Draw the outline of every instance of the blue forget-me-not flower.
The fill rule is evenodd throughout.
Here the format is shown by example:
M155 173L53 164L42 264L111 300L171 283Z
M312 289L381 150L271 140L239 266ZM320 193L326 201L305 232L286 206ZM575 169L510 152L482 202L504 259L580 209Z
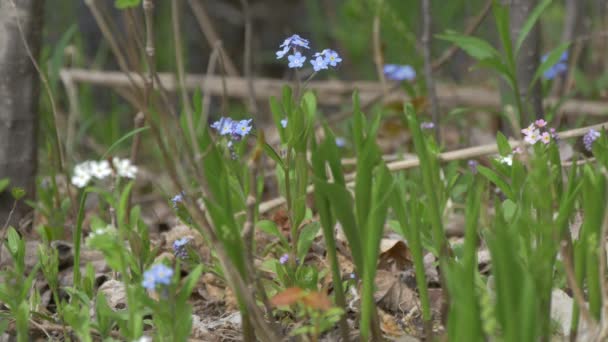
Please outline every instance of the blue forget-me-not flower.
M583 142L586 150L591 151L592 151L592 147L595 140L597 140L600 136L600 132L597 131L593 129L591 129L584 135L583 140Z
M190 237L185 237L174 241L173 246L173 251L175 256L181 259L183 259L187 257L187 245L191 239Z
M142 286L149 290L153 290L159 285L170 285L174 272L171 268L163 264L156 264L144 273L144 278L142 282Z
M288 63L289 68L299 68L303 67L303 63L306 61L306 57L302 55L299 51L298 51L291 55L288 56L289 64Z
M567 72L568 66L568 53L566 50L561 56L559 60L556 64L552 66L543 73L543 77L548 80L551 80L558 76L562 75ZM541 61L544 62L548 57L548 53L542 57Z
M410 81L416 79L416 71L412 67L408 65L386 64L383 69L384 74L387 79L395 81L406 81L404 80Z
M296 34L286 38L280 46L280 50L276 52L277 59L282 59L286 54L289 62L289 68L302 68L307 57L302 54L303 49L310 49L309 42L308 40L303 38ZM330 49L324 49L323 51L315 53L310 60L310 62L315 72L326 69L330 66L333 67L337 67L342 60L337 52ZM287 54L292 50L292 54Z

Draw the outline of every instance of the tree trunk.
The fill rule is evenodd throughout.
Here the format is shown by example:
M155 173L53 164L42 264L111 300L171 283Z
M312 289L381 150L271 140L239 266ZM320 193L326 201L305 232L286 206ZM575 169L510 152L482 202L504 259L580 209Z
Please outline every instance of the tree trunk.
M27 48L22 39L24 36L34 58L38 58L41 40L43 5L43 0L0 0L0 179L9 178L12 186L22 187L30 198L34 197L37 162L36 145L39 84L39 77L29 56ZM14 201L9 192L0 193L0 228L4 225L13 206ZM9 224L17 224L27 213L30 209L24 204L19 202Z
M544 118L544 113L542 103L541 85L538 81L535 86L531 88L529 92L527 91L533 76L539 65L540 61L540 45L541 41L540 26L537 22L534 28L530 31L519 52L518 56L516 56L516 63L518 84L517 84L523 104L523 113L520 113L520 124L527 126L532 121L536 118ZM511 40L515 43L524 24L538 3L536 0L503 0L503 3L509 5L510 15L510 26Z

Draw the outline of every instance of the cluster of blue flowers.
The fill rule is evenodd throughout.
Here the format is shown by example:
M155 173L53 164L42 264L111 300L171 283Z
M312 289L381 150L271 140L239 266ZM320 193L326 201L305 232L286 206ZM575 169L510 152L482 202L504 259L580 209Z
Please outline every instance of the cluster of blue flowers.
M600 136L600 132L597 131L593 129L591 129L584 135L583 140L583 142L586 150L591 151L592 151L592 147L595 140L597 140Z
M177 209L178 205L184 201L184 198L185 194L183 191L179 193L172 198L171 199L172 205L174 209Z
M223 136L230 136L234 140L238 141L249 134L252 129L252 124L251 126L252 119L244 120L234 120L230 118L226 117L222 117L217 121L212 124L211 127L218 131L219 134Z
M174 255L178 258L183 259L187 258L188 255L187 246L191 239L190 237L185 237L174 241L173 245L173 249Z
M292 54L287 56L289 68L293 68L297 69L303 67L307 57L302 54L303 49L310 49L309 42L308 40L303 38L296 34L286 38L280 46L280 50L276 52L277 59L282 59L288 52L292 51ZM315 53L311 58L310 62L315 72L328 69L330 67L337 67L342 60L338 53L330 49L324 49L323 51Z
M383 66L383 71L386 78L393 81L413 81L416 77L416 71L412 67L408 65L387 64Z
M551 80L558 76L562 75L566 73L568 68L568 53L566 50L562 55L557 63L550 68L544 72L543 77L548 80ZM548 58L548 54L542 57L542 63Z
M149 290L155 290L158 285L170 285L174 272L171 268L163 264L156 264L144 273L144 278L142 282L143 287Z

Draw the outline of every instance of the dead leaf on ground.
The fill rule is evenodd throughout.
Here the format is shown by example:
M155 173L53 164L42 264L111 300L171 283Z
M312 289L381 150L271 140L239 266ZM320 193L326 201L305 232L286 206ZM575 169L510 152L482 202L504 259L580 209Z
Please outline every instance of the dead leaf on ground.
M222 301L225 299L226 289L225 284L217 277L211 273L205 273L199 280L199 286L197 286L199 295L208 301Z
M323 292L313 291L302 297L301 302L310 308L320 310L328 310L332 307L332 303L326 293Z
M380 328L383 333L392 337L399 337L405 334L405 333L396 320L394 316L387 313L382 310L378 310L379 317L380 321Z
M375 280L377 290L374 296L374 298L379 307L390 312L408 312L419 305L419 301L416 292L411 289L393 273L385 270L378 270Z
M437 260L435 256L431 253L429 251L424 257L424 261L423 259L424 264L427 283L428 284L432 284L437 285L440 283L439 278L439 274L437 270L436 260Z
M283 235L285 238L289 239L290 233L290 226L289 217L286 210L284 209L280 209L276 211L275 211L272 217L272 221L276 223L279 230Z
M408 247L402 239L385 239L387 238L381 240L379 261L378 264L378 268L390 271L403 270L412 266L412 258Z
M100 286L98 291L104 295L110 308L116 311L125 309L127 305L127 296L124 285L122 282L112 279L107 281Z
M200 256L205 263L211 260L211 255L210 251L201 234L197 231L185 225L181 224L174 227L161 235L165 242L165 250L173 252L173 245L175 241L184 238L189 238L188 246Z
M280 292L274 296L270 299L270 303L274 306L287 306L292 305L299 301L305 294L304 290L300 288L296 287L291 287L293 288L288 288Z

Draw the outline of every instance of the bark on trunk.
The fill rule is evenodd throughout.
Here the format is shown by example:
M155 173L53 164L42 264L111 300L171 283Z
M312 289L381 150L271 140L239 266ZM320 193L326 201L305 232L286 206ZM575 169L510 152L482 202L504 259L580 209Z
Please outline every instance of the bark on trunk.
M18 24L20 24L34 59L38 57L40 48L43 8L44 0L0 0L0 179L9 177L12 186L18 186L24 188L31 199L34 195L37 163L36 144L39 85L39 77L27 53ZM5 224L14 202L9 192L0 193L0 228ZM19 203L11 219L11 224L15 225L30 210L25 204Z
M521 124L527 126L529 122L537 118L544 118L544 113L542 103L542 99L541 86L539 82L528 92L527 91L533 76L540 63L540 48L541 38L540 26L538 22L528 35L521 48L516 60L518 84L519 92L522 98L524 107L521 116ZM538 3L536 0L503 0L503 2L509 6L510 12L510 30L513 43L515 43L524 24Z

